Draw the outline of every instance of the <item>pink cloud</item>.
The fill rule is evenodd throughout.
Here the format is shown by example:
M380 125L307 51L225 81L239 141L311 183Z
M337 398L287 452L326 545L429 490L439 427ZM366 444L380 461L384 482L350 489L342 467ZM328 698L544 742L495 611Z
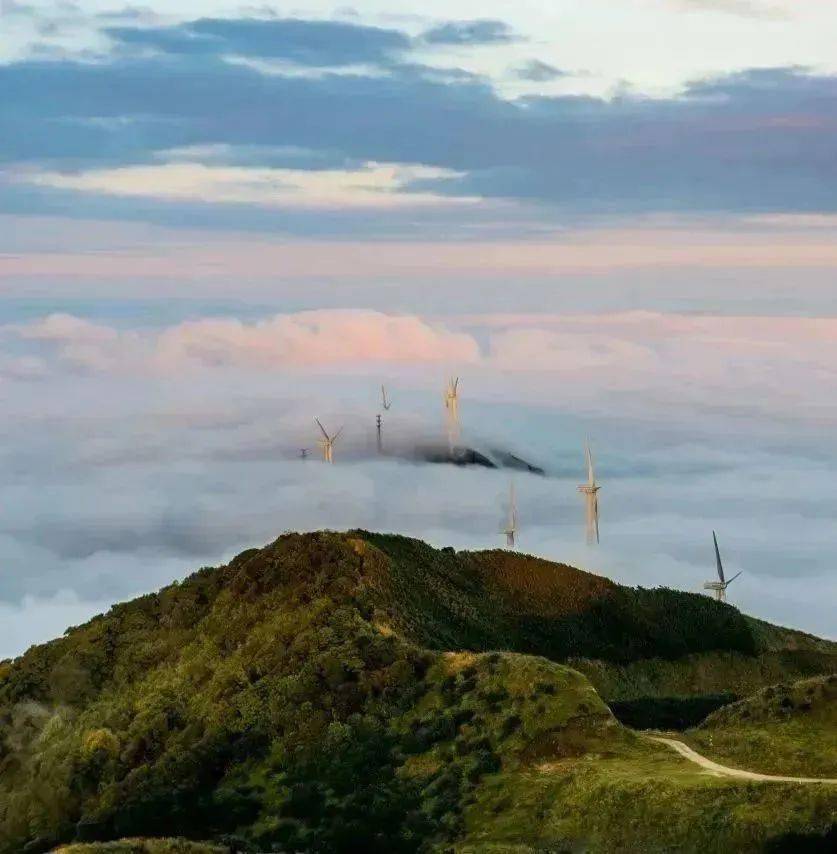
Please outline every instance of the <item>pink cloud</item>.
M414 362L470 362L479 359L479 349L472 336L432 325L415 316L386 314L374 311L325 310L275 316L251 325L237 320L211 319L183 323L163 333L157 342L157 356L162 364L196 362L205 365L243 365L255 367L323 365L350 362L385 361Z
M47 341L84 343L110 341L118 339L118 333L113 329L104 325L96 324L76 316L63 313L55 313L35 322L19 326L18 333L22 338Z
M474 337L410 315L390 315L374 311L352 310L325 310L276 315L251 324L235 319L204 319L185 322L159 332L123 331L60 313L14 329L19 338L46 342L55 348L58 358L74 367L97 371L165 371L193 367L232 367L263 369L350 365L371 362L435 363L440 362L464 363L477 361L481 355Z
M768 412L792 418L837 419L837 406L830 391L837 379L837 318L712 316L635 311L600 314L556 315L495 314L460 317L441 324L413 315L394 315L364 310L327 310L275 315L250 324L236 319L203 319L178 324L160 331L122 331L62 314L13 330L35 347L25 357L37 359L40 376L57 363L85 371L173 376L187 371L232 368L245 372L318 370L362 373L366 366L389 362L414 367L431 366L437 375L441 366L466 372L474 389L509 400L557 399L580 411L645 411L650 407L664 407L668 412L719 409L738 412ZM483 351L476 336L485 341Z
M631 398L622 397L618 406L677 405L716 407L723 406L744 411L770 411L797 418L837 418L837 411L829 391L837 379L837 318L710 316L640 312L625 312L602 315L492 315L467 318L468 325L490 328L487 362L498 371L549 374L561 394L599 407L607 403L610 392L631 392Z

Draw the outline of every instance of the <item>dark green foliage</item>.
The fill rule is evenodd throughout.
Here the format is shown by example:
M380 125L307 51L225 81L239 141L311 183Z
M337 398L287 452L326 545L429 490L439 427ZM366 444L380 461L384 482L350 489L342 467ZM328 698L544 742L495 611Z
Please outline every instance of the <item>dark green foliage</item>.
M412 731L393 730L390 723L421 699L432 655L394 635L382 633L369 623L373 608L361 557L343 536L324 534L285 537L272 547L243 553L226 567L201 572L156 594L124 604L11 663L0 664L0 851L45 850L62 841L90 841L153 834L219 839L235 835L267 848L328 851L416 851L429 839L456 833L463 793L499 763L489 749L423 775L403 775L398 770L410 754L453 739L475 714L459 701L477 686L474 676L454 681L449 712L429 716Z
M765 854L824 854L837 851L837 824L833 824L830 829L823 834L812 834L790 833L775 837L767 841L765 848Z
M686 697L644 697L633 700L610 702L610 708L619 721L635 729L683 730L696 726L710 714L724 706L734 702L739 698L733 693L724 693Z
M706 598L668 591L630 590L568 567L497 552L478 554L434 550L417 541L357 533L287 535L265 549L245 551L224 568L206 569L161 591L122 605L11 662L0 662L0 854L47 851L58 843L153 835L218 840L257 850L337 852L418 852L454 841L463 830L464 812L484 780L530 750L532 755L577 755L586 737L612 738L616 724L583 676L540 659L521 659L504 651L530 652L560 660L570 655L599 656L617 661L723 648L750 655L771 631ZM496 650L452 665L442 650ZM548 732L538 732L538 722L548 720Z
M436 550L419 541L397 536L357 532L387 554L392 562L384 606L392 619L406 635L428 648L488 650L499 648L546 656L558 661L576 657L594 658L620 663L649 658L675 659L690 654L723 649L754 656L760 650L753 626L736 609L707 597L668 589L627 588L573 568L507 552L456 553Z
M237 854L237 850L234 845L219 845L189 841L184 839L172 838L132 838L114 842L71 845L57 850L56 854Z
M745 726L779 724L816 715L834 715L834 710L837 706L837 673L826 676L768 686L755 694L718 711L705 721L705 729Z
M688 739L699 750L729 764L770 773L796 776L837 777L837 688L837 674L772 685L739 701L725 706L709 715L699 726L688 733Z

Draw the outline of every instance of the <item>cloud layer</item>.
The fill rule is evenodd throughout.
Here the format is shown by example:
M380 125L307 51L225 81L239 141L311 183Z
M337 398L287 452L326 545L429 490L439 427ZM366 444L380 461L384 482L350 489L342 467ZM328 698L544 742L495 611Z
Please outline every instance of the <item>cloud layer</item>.
M382 362L435 363L465 363L477 361L480 350L472 336L434 325L414 316L393 316L374 311L346 310L324 310L277 316L253 324L225 318L188 321L160 332L123 331L70 315L56 314L26 325L6 328L7 336L53 345L49 353L70 368L96 371L161 372L192 367L233 367L265 370Z
M464 437L479 446L507 447L547 469L548 478L519 477L523 548L599 570L624 581L698 589L713 565L709 530L718 529L731 571L744 570L734 600L757 615L820 632L833 632L835 477L835 267L837 86L827 4L733 0L655 4L563 3L470 9L431 2L418 18L396 3L374 15L320 9L309 17L256 9L230 14L211 1L196 13L152 0L153 8L89 13L73 3L47 8L5 1L0 90L14 94L0 114L0 507L0 656L15 653L116 600L145 591L290 529L361 526L407 533L459 547L495 546L508 473L416 465L397 455L377 457L374 424L382 381L396 402L384 419L384 447L438 441L444 430L440 391L449 373L462 375ZM603 547L585 550L576 482L583 476L580 446L591 435L602 474ZM335 467L298 459L302 446L317 450L313 416L343 427Z
M507 23L492 19L443 22L421 33L346 21L243 17L194 19L164 26L131 22L98 30L105 44L95 57L84 54L22 59L0 65L0 87L16 94L0 124L0 201L4 211L161 220L173 198L182 203L172 220L193 225L218 214L212 207L237 205L235 216L277 227L264 208L310 206L304 188L312 184L317 207L352 209L351 197L385 208L394 200L487 199L543 209L566 218L658 212L834 212L837 174L831 141L837 129L837 78L796 67L754 69L693 81L675 96L651 98L625 91L612 98L527 92L516 98L504 97L490 78L461 68L452 57L429 64L423 57L429 45L449 48L508 43L515 35ZM531 59L511 73L535 86L559 79L563 72L543 60ZM402 170L402 177L382 186L376 169ZM126 205L113 198L127 196L147 199ZM497 209L492 221L504 222L505 211ZM468 226L468 213L459 215L459 228ZM443 234L448 225L440 218L436 231Z
M615 403L623 414L637 414L664 405L668 418L731 416L775 417L783 422L837 423L837 404L827 390L837 382L837 318L704 316L642 311L590 314L477 315L435 322L416 316L357 310L323 310L278 315L251 322L222 317L187 321L162 329L125 329L57 313L27 324L6 326L3 331L7 347L5 374L14 378L38 377L51 370L140 375L226 368L250 371L344 370L375 372L383 365L435 366L498 375L501 387L513 385L515 375L543 378L533 383L532 400L540 393L541 384L556 381L572 392L576 406L601 415Z
M712 567L710 530L718 529L729 567L744 570L734 601L753 614L819 632L832 631L834 476L834 319L693 316L646 312L541 316L495 314L435 320L374 312L328 311L272 316L245 323L230 317L198 319L156 328L58 314L5 326L0 337L3 364L26 359L40 370L2 374L5 405L0 458L0 544L4 554L0 614L6 618L0 655L15 653L116 600L137 594L290 529L363 527L398 531L461 547L496 546L509 473L413 463L374 454L380 382L385 382L394 403L384 417L384 446L412 437L443 437L441 390L449 370L461 374L464 438L479 445L507 447L547 469L548 477L516 475L524 550L598 570L630 583L665 584L697 591ZM583 546L583 515L574 486L584 474L580 448L587 433L594 443L602 484L602 549L592 552ZM344 429L331 467L318 462L313 414ZM299 447L312 448L310 460L298 459Z

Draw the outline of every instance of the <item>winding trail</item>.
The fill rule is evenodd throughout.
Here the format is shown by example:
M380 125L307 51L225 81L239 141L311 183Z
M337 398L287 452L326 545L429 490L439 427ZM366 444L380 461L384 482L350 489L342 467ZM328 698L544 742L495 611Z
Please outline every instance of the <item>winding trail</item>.
M669 738L657 736L645 736L650 740L665 744L686 759L713 773L724 776L755 781L832 784L837 786L837 778L812 778L769 775L728 767L715 762L699 754L684 742Z

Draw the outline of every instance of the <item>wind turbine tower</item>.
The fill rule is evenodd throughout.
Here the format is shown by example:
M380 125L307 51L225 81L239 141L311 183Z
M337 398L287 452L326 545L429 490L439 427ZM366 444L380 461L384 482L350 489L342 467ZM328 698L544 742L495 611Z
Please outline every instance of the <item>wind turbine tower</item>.
M587 483L578 486L578 491L584 495L586 510L586 541L588 545L599 544L599 522L598 499L597 494L600 489L596 482L595 477L593 458L588 440L585 444L585 454L587 469Z
M449 446L452 451L460 437L458 385L459 380L458 376L449 380L444 396Z
M506 544L508 549L514 549L516 544L516 538L518 526L517 512L515 494L514 483L511 481L509 493L509 506L508 517L505 529L503 531L506 537Z
M742 573L740 572L728 580L725 580L724 572L716 535L713 530L713 538L716 560L716 565L719 581L709 581L704 583L704 589L715 591L715 596L717 601L722 602L726 602L726 588Z
M378 454L383 454L382 435L382 417L380 413L376 417L376 428L377 446L377 450Z
M322 434L322 438L318 440L322 450L324 462L333 463L333 452L334 444L341 433L343 428L341 427L333 436L329 436L319 419L315 417L315 420Z

